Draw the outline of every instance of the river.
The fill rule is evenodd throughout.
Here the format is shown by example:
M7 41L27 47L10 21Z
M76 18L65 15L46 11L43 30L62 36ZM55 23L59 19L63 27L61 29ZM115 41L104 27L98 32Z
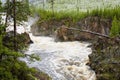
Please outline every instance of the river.
M29 22L24 22L24 25L18 26L17 27L17 33L29 32L30 37L34 43L30 45L26 51L25 50L25 54L31 55L32 54L36 55L36 56L40 57L41 60L32 60L28 57L22 58L19 59L21 60L25 62L26 62L29 67L34 67L48 74L52 79L53 80L96 80L96 76L94 71L90 69L90 67L85 64L90 61L88 55L92 53L92 51L90 47L87 47L91 44L89 43L76 41L64 42L55 42L54 38L53 37L39 36L33 36L31 32L30 31L30 26L36 22L39 18L38 17L34 18L30 17L28 21ZM13 25L11 22L11 25L5 29L8 31L8 32L12 30L13 30ZM23 27L26 26L28 27ZM4 16L3 17L4 19Z
M19 59L21 60L25 62L26 62L29 67L34 67L48 74L52 79L53 80L96 80L96 76L94 71L88 66L85 64L90 61L88 55L92 53L92 51L90 47L87 47L91 44L89 43L76 41L64 42L55 42L54 38L53 37L39 36L33 36L31 32L30 34L30 26L36 22L39 18L38 17L34 18L30 17L28 21L29 22L24 22L24 25L18 26L17 27L17 32L19 33L28 32L30 36L30 37L34 43L29 46L25 53L26 54L30 55L33 54L41 58L41 60L32 60L28 57L22 58ZM5 29L8 31L8 32L12 30L13 30L13 25L11 22L11 25ZM23 27L26 26L28 27ZM4 19L4 16L3 17Z
M74 41L70 42L56 42L55 43L54 38L50 37L40 36L33 36L30 32L30 36L34 43L30 45L28 49L25 53L26 54L34 54L41 58L41 60L39 61L35 60L31 61L29 57L21 59L26 62L29 67L34 67L46 73L51 76L53 80L95 80L95 73L94 71L90 69L90 67L86 65L87 61L88 63L89 61L88 55L92 53L91 48L87 47L89 44L90 43Z

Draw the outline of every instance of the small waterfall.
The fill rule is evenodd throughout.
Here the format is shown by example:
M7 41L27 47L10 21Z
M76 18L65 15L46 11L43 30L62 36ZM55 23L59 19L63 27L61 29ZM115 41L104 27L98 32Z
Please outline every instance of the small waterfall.
M86 47L90 44L83 42L81 43L77 41L67 42L56 42L55 43L54 38L50 37L40 36L33 36L31 32L30 34L30 26L34 23L39 19L38 17L34 18L30 17L32 18L29 18L28 22L24 22L25 25L23 25L17 26L17 32L19 33L28 32L30 36L34 43L30 45L28 49L25 53L26 54L32 54L36 55L41 58L41 61L34 60L30 61L32 60L28 57L22 58L19 59L26 62L29 67L34 67L46 73L51 76L53 80L95 80L96 78L95 72L94 71L90 69L90 67L85 64L89 61L88 55L92 52L90 48ZM7 29L9 31L13 30L13 26L9 26ZM24 26L28 26L29 27L24 27ZM12 25L12 23L10 24Z
M37 60L32 61L28 58L22 58L22 60L26 62L29 67L34 67L46 73L51 76L53 80L95 80L95 72L90 69L90 67L85 64L89 61L88 55L92 53L91 49L87 47L90 44L83 42L81 43L77 41L69 42L55 42L53 38L49 37L39 36L33 36L30 32L30 36L34 43L30 45L28 49L25 53L26 54L34 54L40 57L41 59L41 61L35 61Z

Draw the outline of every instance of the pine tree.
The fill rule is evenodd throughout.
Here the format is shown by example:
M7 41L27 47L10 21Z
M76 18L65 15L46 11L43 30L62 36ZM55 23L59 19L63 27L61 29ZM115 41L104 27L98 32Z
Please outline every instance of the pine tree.
M17 51L18 50L17 48L17 44L16 40L17 42L16 35L16 2L17 1L13 0L13 6L14 4L13 9L13 15L14 27L14 50Z
M16 17L17 23L22 21L26 21L28 17L29 14L30 16L29 2L28 0L15 0L15 2L16 6L15 4L16 10ZM13 18L14 10L14 2L13 4L14 0L10 1L12 0L7 0L4 7L5 7L5 11L7 14L5 15L7 15L11 18ZM7 12L8 10L8 14Z
M16 39L17 41L16 36L16 31L17 27L16 29L16 24L22 22L22 21L26 21L28 17L28 16L30 13L29 5L29 1L27 0L20 0L22 1L14 0L7 0L6 3L5 8L6 14L6 18L5 25L7 28L8 19L14 18L13 19L14 25L14 49L17 50L17 46ZM10 18L8 18L9 15Z

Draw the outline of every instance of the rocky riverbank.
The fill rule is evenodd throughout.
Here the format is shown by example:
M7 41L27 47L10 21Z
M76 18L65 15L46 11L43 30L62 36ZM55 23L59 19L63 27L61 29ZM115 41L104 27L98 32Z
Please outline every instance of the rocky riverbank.
M120 38L118 37L114 39L110 38L110 39L104 37L89 33L78 31L81 30L86 30L101 34L109 36L110 30L112 25L112 20L110 19L105 19L98 17L88 17L75 23L73 23L70 19L66 19L59 21L52 20L50 21L40 21L40 22L33 25L31 29L33 34L38 36L39 35L47 35L47 36L55 34L57 41L59 40L62 41L73 41L75 40L82 41L80 40L87 41L85 40L93 42L92 43L92 49L93 51L91 55L89 55L90 61L90 63L88 63L95 72L97 76L97 80L118 80L120 79L119 75L120 75L120 42L119 40ZM68 28L76 28L80 30L76 30L66 29Z
M85 40L89 41L87 40L94 40L99 36L97 36L93 34L88 33L79 31L66 29L67 28L76 28L82 30L86 30L98 33L105 35L108 35L109 33L109 31L111 27L111 21L110 19L106 19L98 17L88 17L86 18L81 20L77 22L72 22L72 20L70 19L64 19L57 21L59 20L55 20L45 21L40 20L31 26L31 33L32 31L33 35L38 36L46 36L55 35L57 39L57 40L64 41L69 41L78 40L78 41L82 40L86 41Z
M98 38L100 39L96 40L97 41L93 43L92 48L93 51L92 54L89 55L90 61L89 65L90 65L92 69L96 72L97 80L119 80L120 78L119 74L120 76L120 40L110 39L102 39Z

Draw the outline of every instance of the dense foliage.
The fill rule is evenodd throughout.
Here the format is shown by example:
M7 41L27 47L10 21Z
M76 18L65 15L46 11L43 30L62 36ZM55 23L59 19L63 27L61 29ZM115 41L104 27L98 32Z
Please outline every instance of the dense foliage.
M18 21L22 21L27 20L28 16L29 15L30 15L29 3L28 0L22 0L20 1L16 0L16 5L15 3L16 9L16 20ZM4 7L4 11L8 13L7 14L9 17L13 18L13 15L14 11L13 10L14 4L11 0L7 0Z
M13 51L7 47L3 45L3 37L5 36L6 32L4 32L4 30L5 26L1 23L1 19L0 22L0 79L3 80L31 80L35 78L31 77L32 75L35 71L35 70L28 68L25 63L18 60L18 57L23 57L24 55L20 53ZM0 7L1 8L0 10L2 10L2 7Z

